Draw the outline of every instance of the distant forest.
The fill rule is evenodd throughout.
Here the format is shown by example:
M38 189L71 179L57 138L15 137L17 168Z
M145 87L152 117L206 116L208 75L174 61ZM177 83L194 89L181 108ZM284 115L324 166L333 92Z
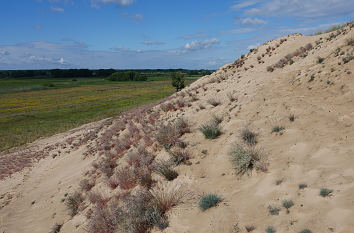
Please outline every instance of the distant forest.
M50 70L0 70L0 78L61 78L75 78L86 77L84 78L91 77L100 77L104 78L109 76L114 73L119 72L123 72L132 71L140 73L138 74L146 75L163 76L169 73L180 72L184 73L189 76L202 76L210 74L215 70L197 70L175 69L142 69L126 70L104 69L91 70L89 69L52 69Z

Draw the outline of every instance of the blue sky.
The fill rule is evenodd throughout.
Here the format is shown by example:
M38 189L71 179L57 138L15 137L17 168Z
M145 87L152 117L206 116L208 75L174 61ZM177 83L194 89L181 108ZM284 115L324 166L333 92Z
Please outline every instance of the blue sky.
M353 20L354 12L354 0L250 0L246 1L220 0L182 0L176 1L166 0L2 0L0 10L0 69L36 69L59 68L165 68L214 69L233 61L253 47L280 36L298 32L306 35L329 27L333 25Z

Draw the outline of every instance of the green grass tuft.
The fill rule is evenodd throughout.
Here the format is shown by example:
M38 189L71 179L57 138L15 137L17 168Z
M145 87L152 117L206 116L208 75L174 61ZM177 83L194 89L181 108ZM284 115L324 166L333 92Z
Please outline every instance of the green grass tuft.
M217 195L215 194L207 194L202 197L199 203L199 208L203 211L204 211L210 208L215 206L220 202L223 200Z

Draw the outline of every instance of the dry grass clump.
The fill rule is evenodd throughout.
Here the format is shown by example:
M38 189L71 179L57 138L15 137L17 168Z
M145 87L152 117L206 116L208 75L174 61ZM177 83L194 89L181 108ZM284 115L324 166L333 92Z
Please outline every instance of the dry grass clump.
M204 135L206 139L214 139L220 136L221 134L221 130L219 126L220 123L222 122L223 118L213 115L212 119L209 122L202 124L200 128L199 129Z
M166 178L169 181L171 181L178 177L178 173L174 170L170 161L165 161L159 160L161 161L155 161L155 165L154 167L155 172Z
M210 99L209 98L207 102L211 105L215 107L221 104L222 103L218 100L213 98Z
M180 118L173 124L169 123L169 124L160 126L157 134L156 135L156 140L167 150L168 150L178 142L180 137L184 134L190 132L190 129L188 123L185 119L181 118Z
M240 135L240 136L244 142L248 145L253 145L257 144L257 138L258 134L251 131L247 128L245 128L241 130Z
M126 168L121 169L114 175L108 180L108 183L111 188L114 189L119 186L122 189L127 190L132 188L136 186L138 179L135 172L131 169L128 167L124 167Z
M67 208L69 209L70 213L71 216L75 216L78 212L80 206L84 199L83 198L81 194L77 192L75 192L75 193L69 196L68 197L66 203Z
M50 232L51 233L59 233L61 229L62 225L63 224L59 224L55 223L52 228Z
M85 179L81 181L80 181L79 185L81 189L81 190L86 191L90 191L94 185L94 182L90 181L86 179Z
M178 150L169 151L170 157L171 155L171 160L174 164L178 165L182 163L188 164L187 163L190 158L190 153L186 150L182 150L178 149Z
M237 173L242 175L254 169L262 171L266 171L267 169L267 165L265 156L260 149L258 149L254 147L244 146L237 144L233 146L229 154L230 154L230 158L231 162L235 169Z

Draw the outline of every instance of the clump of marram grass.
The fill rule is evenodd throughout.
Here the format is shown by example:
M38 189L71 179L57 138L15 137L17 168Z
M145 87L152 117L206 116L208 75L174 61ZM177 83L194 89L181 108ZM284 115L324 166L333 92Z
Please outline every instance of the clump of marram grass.
M298 187L300 188L298 189L303 189L307 188L307 184L303 183L301 185L300 183Z
M213 98L210 99L209 98L207 102L211 105L215 107L221 104L222 103L218 100Z
M166 178L169 181L171 181L178 177L178 173L173 169L171 163L168 161L155 161L155 172Z
M320 191L320 195L323 197L326 197L330 195L330 194L334 191L326 188L322 188Z
M274 227L270 226L268 226L265 231L268 233L275 233L276 231Z
M286 127L279 125L275 125L277 126L273 126L272 131L272 133L276 132L280 132L286 129L284 128Z
M312 233L312 231L308 229L305 229L299 232L300 233Z
M280 209L281 208L270 206L268 206L269 213L272 215L279 215Z
M237 173L242 175L254 169L262 171L266 171L267 169L267 165L265 156L261 150L257 148L254 147L244 146L237 144L236 145L232 147L229 153L231 162Z
M240 135L240 136L244 142L248 145L253 145L257 144L257 138L258 134L251 131L247 128L245 128L241 130Z
M204 211L210 208L215 206L220 202L223 200L217 195L215 194L207 194L202 197L199 203L199 208L203 211Z
M84 199L83 198L81 194L77 192L75 192L75 193L69 196L68 197L66 203L67 208L69 209L70 213L71 216L75 216L78 212L80 206Z
M287 213L290 213L289 209L294 205L293 201L291 200L283 200L282 204L284 208L285 208L287 209Z
M61 229L62 225L63 224L59 224L55 223L51 229L50 233L59 233Z
M219 125L222 121L222 118L215 116L213 116L212 120L208 122L201 125L200 130L204 135L206 139L214 139L220 136L221 134L221 130L219 126Z

